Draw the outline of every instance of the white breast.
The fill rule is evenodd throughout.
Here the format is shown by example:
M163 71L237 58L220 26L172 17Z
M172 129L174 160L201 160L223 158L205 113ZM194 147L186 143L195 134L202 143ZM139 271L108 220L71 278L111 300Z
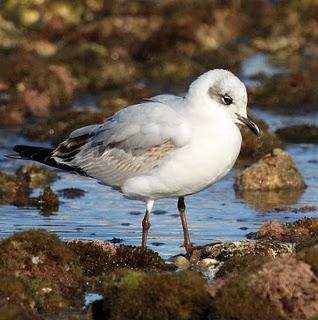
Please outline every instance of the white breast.
M198 192L208 187L224 176L233 166L237 158L240 151L242 138L238 127L232 122L226 122L220 126L216 125L212 128L208 127L202 127L194 129L192 133L192 138L189 144L175 151L157 168L148 175L144 175L127 180L122 188L123 193L129 197L140 199L153 199L182 196Z

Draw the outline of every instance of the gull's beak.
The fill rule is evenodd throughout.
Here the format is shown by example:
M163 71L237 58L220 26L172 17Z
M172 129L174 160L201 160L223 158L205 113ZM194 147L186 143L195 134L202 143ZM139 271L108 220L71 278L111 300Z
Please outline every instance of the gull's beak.
M247 117L244 117L236 113L237 118L241 123L245 125L257 136L261 136L262 133L260 129L256 123Z

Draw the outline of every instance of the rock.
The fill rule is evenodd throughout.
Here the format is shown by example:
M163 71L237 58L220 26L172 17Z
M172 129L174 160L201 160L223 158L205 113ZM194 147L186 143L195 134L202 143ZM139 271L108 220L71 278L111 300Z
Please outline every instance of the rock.
M297 248L298 250L296 257L302 261L306 263L311 266L311 269L318 278L318 255L317 236L316 238L316 243L311 246L304 247L304 245L301 250L300 247Z
M176 267L181 270L185 270L189 269L191 265L188 259L183 256L178 256L174 258L173 262Z
M312 125L293 125L295 126L290 126L285 128L281 128L276 131L276 134L284 141L290 143L313 143L317 144L318 142L318 126Z
M303 64L295 70L295 65L292 72L277 75L267 78L264 82L253 95L250 95L253 104L255 104L272 108L278 111L282 111L287 110L286 106L297 110L301 110L304 104L313 104L317 103L318 99L317 89L318 81L315 76L318 69L317 63L308 63L303 60Z
M265 155L269 153L275 148L281 148L283 144L279 138L269 127L265 122L259 119L255 119L253 116L253 119L259 126L262 132L262 136L258 137L253 134L250 129L245 126L241 126L242 141L242 145L240 154L238 160L238 164L243 163L244 164L249 163L253 163L258 160Z
M65 310L71 307L79 307L83 304L82 271L78 259L72 250L55 236L44 231L35 230L16 233L16 234L0 242L0 254L1 258L0 269L0 276L2 285L0 289L0 305L13 304L25 309L47 314L55 314Z
M21 110L18 109L20 108L9 108L9 107L4 105L0 106L0 128L15 128L19 127L24 123L25 119L25 113Z
M290 319L294 320L303 319L307 319L318 313L318 280L311 270L309 265L291 256L286 256L275 259L266 263L257 271L244 273L238 276L229 278L219 284L217 289L213 290L213 283L210 289L213 293L214 316L218 319L240 319L245 320L253 319L257 313L259 320L281 319L284 320Z
M110 95L106 95L102 97L98 100L97 105L101 109L109 111L110 115L122 108L126 107L130 105L142 102L146 99L156 95L160 93L159 90L147 87L144 83L134 83L126 86L119 92Z
M102 282L105 299L104 298L102 309L103 319L147 319L151 320L160 319L190 319L194 320L205 319L210 310L210 299L205 287L206 283L204 279L197 273L192 271L182 271L175 273L146 273L133 271L130 271L113 274Z
M85 196L86 191L83 190L78 188L63 188L65 189L58 190L59 195L63 197L64 198L69 199L73 199L80 198L84 196Z
M82 42L61 47L54 58L57 63L62 63L67 64L71 71L78 81L81 91L94 90L101 90L106 88L110 89L116 87L122 87L132 82L138 74L138 66L128 57L120 57L113 59L108 49L103 45L96 42L86 42ZM94 61L94 64L87 64L88 60Z
M48 116L52 110L69 108L77 87L77 82L69 71L64 65L55 63L48 63L45 59L41 59L34 51L30 52L20 47L19 50L16 50L7 56L0 52L0 66L2 71L0 80L8 86L6 93L9 99L3 106L10 106L9 110L17 112L21 116L31 115L41 117ZM13 118L14 113L11 113L11 118Z
M54 212L57 212L59 208L59 199L57 194L55 194L53 190L48 186L46 186L43 191L43 193L39 196L38 201L39 207L43 215L48 215Z
M231 242L219 243L207 245L203 247L194 249L192 255L196 256L196 258L200 257L200 260L208 258L222 262L234 256L243 256L252 254L255 255L263 255L267 256L274 257L292 252L291 246L287 244L278 242L277 241L263 240L258 241L242 240L243 241Z
M262 158L257 162L242 172L236 179L235 184L235 188L239 193L243 193L246 191L264 191L288 189L304 189L306 186L304 181L297 169L292 159L287 152L277 148Z
M43 318L29 310L22 308L19 306L12 304L5 304L7 305L2 305L0 308L0 315L1 319L10 320L42 320Z
M102 123L104 121L104 117L103 113L94 112L87 110L79 112L76 111L62 112L57 113L52 117L43 122L28 126L24 131L24 134L28 137L35 140L43 141L52 140L55 144L59 143L68 137L69 134L74 130L86 125Z
M153 271L160 270L171 270L173 267L165 263L157 253L149 249L144 249L140 247L121 246L114 248L113 245L103 243L99 241L78 241L68 242L68 246L76 253L80 260L85 274L89 276L98 276L122 268Z
M305 218L291 223L285 223L277 221L272 221L262 224L258 231L254 233L251 233L247 236L252 239L266 239L278 241L283 242L295 243L309 239L318 236L318 219L314 218Z
M262 240L256 241L242 240L242 241L223 243L217 243L195 248L191 254L190 262L192 263L192 267L203 274L209 279L211 280L224 274L233 269L233 264L238 262L238 266L242 265L243 266L253 259L248 257L255 257L256 262L253 261L253 266L257 262L263 262L275 257L287 254L292 252L292 247L288 244L280 243L273 240Z
M16 176L0 172L0 204L8 204L23 205L29 202L28 201L29 197L31 193L31 189L29 186L28 182L21 178Z
M17 176L22 178L28 182L29 182L30 188L36 188L45 186L53 182L57 179L57 174L51 170L48 169L42 166L40 166L36 164L32 164L28 165L25 165L21 166L16 170L16 174Z
M265 263L273 259L275 257L268 255L258 255L251 253L252 254L240 255L235 255L224 261L216 271L215 276L216 281L221 278L226 279L227 277L240 276L242 273L258 271Z

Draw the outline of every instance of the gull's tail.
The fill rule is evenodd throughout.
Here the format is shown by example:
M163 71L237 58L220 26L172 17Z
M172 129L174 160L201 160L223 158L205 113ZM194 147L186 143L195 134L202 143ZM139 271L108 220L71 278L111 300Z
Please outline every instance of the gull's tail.
M54 149L50 148L46 148L33 146L21 145L17 145L12 149L17 153L13 154L6 155L7 158L14 159L20 159L33 160L49 166L64 170L69 171L75 172L82 175L86 175L84 171L77 167L57 162L53 157L53 153Z

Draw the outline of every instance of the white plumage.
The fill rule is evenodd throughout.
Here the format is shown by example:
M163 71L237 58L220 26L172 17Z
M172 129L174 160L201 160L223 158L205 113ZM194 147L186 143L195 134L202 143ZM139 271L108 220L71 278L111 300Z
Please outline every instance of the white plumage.
M67 140L61 143L52 153L52 161L63 168L73 168L119 190L127 197L146 201L146 214L143 222L144 232L149 230L149 214L156 199L167 197L179 197L179 209L183 225L185 224L183 196L201 191L214 183L225 175L234 165L241 148L241 135L237 124L247 124L255 134L259 134L259 128L246 116L247 94L244 84L230 72L225 70L212 70L202 75L192 83L185 97L164 94L153 97L144 102L121 110L101 124L84 127L72 132ZM190 244L185 232L185 244L188 249ZM146 236L143 242L145 246Z

